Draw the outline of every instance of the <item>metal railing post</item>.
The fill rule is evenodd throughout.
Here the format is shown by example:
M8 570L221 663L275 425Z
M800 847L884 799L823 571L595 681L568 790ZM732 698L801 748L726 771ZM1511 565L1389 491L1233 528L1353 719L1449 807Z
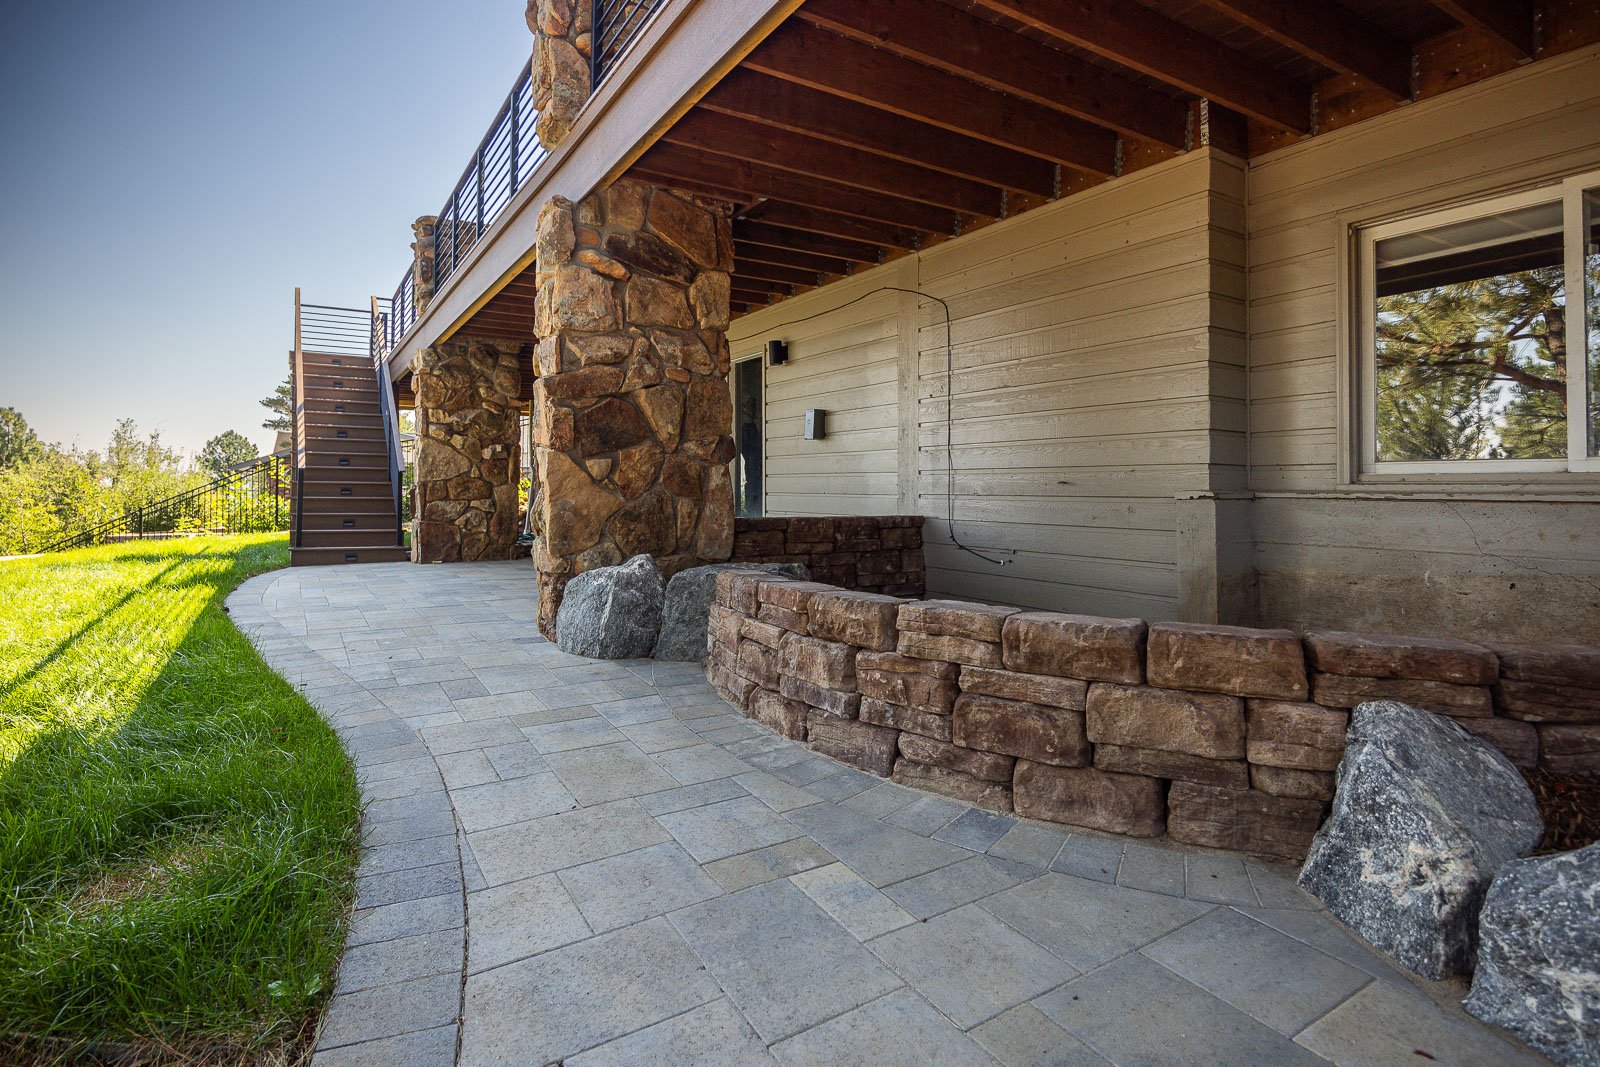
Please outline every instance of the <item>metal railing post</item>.
M520 144L520 93L521 84L519 79L511 94L511 105L509 137L508 184L508 199L514 196L519 186L518 175Z

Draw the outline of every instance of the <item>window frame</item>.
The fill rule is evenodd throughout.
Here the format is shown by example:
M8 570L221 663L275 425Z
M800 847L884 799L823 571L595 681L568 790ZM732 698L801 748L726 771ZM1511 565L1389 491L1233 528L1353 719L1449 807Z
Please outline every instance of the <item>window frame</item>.
M1587 473L1600 472L1600 458L1588 457L1588 361L1582 262L1582 194L1585 189L1600 188L1600 171L1590 171L1527 189L1354 228L1355 294L1357 306L1351 319L1355 333L1355 420L1357 432L1352 455L1358 482L1416 475L1465 477L1474 481L1504 480L1505 476ZM1376 290L1376 244L1390 238L1547 203L1561 205L1568 347L1567 370L1567 457L1560 459L1483 459L1412 461L1377 459Z

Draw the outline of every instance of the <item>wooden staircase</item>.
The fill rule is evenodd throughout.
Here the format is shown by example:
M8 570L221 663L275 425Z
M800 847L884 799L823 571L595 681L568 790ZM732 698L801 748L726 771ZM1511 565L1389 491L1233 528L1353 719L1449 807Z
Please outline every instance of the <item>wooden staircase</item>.
M298 353L296 392L299 465L292 530L291 557L295 566L406 561L410 554L400 541L397 496L391 477L390 451L377 375L370 358L303 351Z

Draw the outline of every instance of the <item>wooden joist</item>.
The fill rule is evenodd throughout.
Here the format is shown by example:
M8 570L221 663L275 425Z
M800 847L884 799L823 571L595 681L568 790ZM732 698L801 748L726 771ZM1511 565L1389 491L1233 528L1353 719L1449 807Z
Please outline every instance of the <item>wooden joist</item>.
M851 261L818 255L789 248L749 243L738 239L737 234L734 243L735 262L757 262L771 264L819 273L841 275L849 273L854 265Z
M670 143L658 143L641 156L634 169L643 175L655 176L665 184L681 183L687 188L747 202L763 197L838 213L881 225L930 233L953 233L959 225L959 214L892 196L872 192L825 179L809 177L726 156L716 155Z
M821 274L816 271L811 271L757 261L739 259L736 255L733 275L740 280L756 279L790 285L815 286L821 283Z
M1056 165L1036 157L990 144L971 137L749 70L735 69L698 103L701 109L755 120L794 132L823 138L851 149L870 152L953 175L1020 192L1047 197L1055 195Z
M922 237L916 230L885 226L831 211L778 202L768 201L752 207L743 216L749 220L823 236L900 250L911 250L921 246Z
M804 22L792 19L745 58L744 67L753 70L1093 174L1107 177L1116 171L1117 133L1046 107L977 86L967 80L817 28Z
M1532 0L1434 0L1434 4L1453 19L1523 58L1531 57L1534 53Z
M1412 57L1410 46L1337 3L1284 3L1279 0L1202 0L1207 6L1243 24L1262 35L1335 71L1358 77L1398 99L1410 98Z
M787 296L791 294L796 283L780 283L741 275L734 278L732 282L732 291L746 295L762 296L777 295ZM814 278L809 284L815 284Z
M1290 77L1176 21L1129 0L978 0L983 6L1062 41L1087 50L1163 82L1216 101L1277 128L1300 133L1310 132L1312 121L1311 88Z
M878 263L882 256L881 248L877 244L843 239L800 229L794 229L746 218L735 218L733 228L735 241L750 244L808 253L841 261L860 264Z
M1131 79L1021 35L957 8L924 0L807 0L794 17L828 30L977 83L1130 135L1181 149L1186 145L1186 109L1183 101L1157 92Z
M896 196L961 213L997 218L1002 214L1002 195L994 187L895 159L846 147L833 141L721 113L697 109L684 116L664 136L663 140L693 150L708 151L762 167L831 181L882 194Z

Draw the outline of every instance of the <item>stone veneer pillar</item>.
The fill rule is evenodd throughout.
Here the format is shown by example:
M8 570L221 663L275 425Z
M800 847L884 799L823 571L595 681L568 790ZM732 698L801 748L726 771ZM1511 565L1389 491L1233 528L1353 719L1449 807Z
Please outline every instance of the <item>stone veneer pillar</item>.
M553 637L555 615L565 583L575 574L648 552L667 576L692 565L728 560L733 546L733 502L729 463L734 453L727 340L732 243L730 214L724 207L638 182L622 181L576 205L560 197L545 205L538 222L535 382L533 420L540 513L536 520L541 632Z
M518 533L518 485L520 474L520 370L515 348L459 337L421 352L414 373L416 399L415 516L412 541L413 563L450 562L511 558Z
M593 4L588 0L528 0L526 18L534 37L532 64L531 97L537 113L536 130L542 144L551 149L565 139L577 115L591 93L591 28Z
M414 302L416 314L420 316L429 304L433 295L435 279L435 237L437 216L427 215L418 218L412 225L414 240L411 246L413 253L413 266L412 270Z

